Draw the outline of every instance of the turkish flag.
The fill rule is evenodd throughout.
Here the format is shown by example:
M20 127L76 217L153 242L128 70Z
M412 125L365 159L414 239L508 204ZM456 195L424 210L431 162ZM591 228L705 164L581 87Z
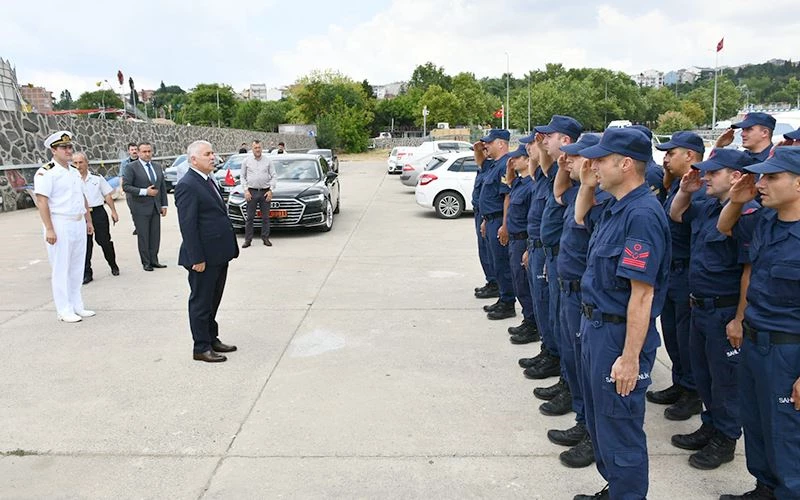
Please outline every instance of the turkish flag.
M233 176L231 172L230 168L228 168L227 171L225 178L225 184L229 186L233 186L236 184Z
M724 45L724 36L718 43L716 49L717 52L719 52L723 49Z
M493 116L496 118L501 118L504 116L504 112L503 108L501 108L495 111Z
M123 72L122 74L121 70L118 70L117 77L118 81L120 86L123 85L124 79Z

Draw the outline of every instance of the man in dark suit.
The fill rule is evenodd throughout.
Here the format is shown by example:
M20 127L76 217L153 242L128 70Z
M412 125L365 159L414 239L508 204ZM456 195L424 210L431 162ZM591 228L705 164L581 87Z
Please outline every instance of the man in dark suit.
M131 211L138 239L138 248L142 264L145 271L151 271L155 268L162 268L167 267L159 262L158 255L160 244L160 218L166 216L168 203L166 186L162 170L159 166L151 161L153 151L151 143L143 142L139 144L139 158L126 166L123 179L123 189L131 201Z
M214 154L211 144L205 141L194 141L187 149L188 162L191 167L175 187L175 200L182 239L178 263L189 271L188 279L191 291L188 304L190 326L194 343L193 359L208 362L224 362L228 358L218 353L236 351L236 346L223 344L218 337L219 328L215 318L223 295L229 261L239 256L239 250L232 224L228 218L226 208L216 183L211 175L215 167Z

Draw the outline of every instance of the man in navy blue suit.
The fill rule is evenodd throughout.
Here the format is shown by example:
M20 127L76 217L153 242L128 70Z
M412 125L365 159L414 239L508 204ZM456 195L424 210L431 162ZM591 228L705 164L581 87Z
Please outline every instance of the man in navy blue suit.
M220 192L211 174L214 170L215 160L212 145L205 141L195 141L187 147L188 162L191 167L187 173L175 186L175 199L182 238L178 263L187 269L191 292L188 303L189 320L194 344L193 359L206 362L225 362L227 357L218 353L232 352L237 350L236 346L223 344L218 337L218 325L215 319L222 297L226 280L229 261L239 256L238 244Z

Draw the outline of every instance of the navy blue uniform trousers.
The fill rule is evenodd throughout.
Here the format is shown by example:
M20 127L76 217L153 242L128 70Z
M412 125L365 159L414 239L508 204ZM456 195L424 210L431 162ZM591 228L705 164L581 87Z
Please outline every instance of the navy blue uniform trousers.
M692 307L691 314L691 324L690 343L692 371L698 392L705 408L701 415L703 423L709 424L731 439L738 439L741 435L741 427L738 385L738 366L740 358L740 351L731 346L726 333L726 325L735 317L736 306L716 308L712 305L706 308Z
M494 268L487 244L486 238L481 235L480 227L482 222L482 216L476 211L474 216L475 222L475 227L477 239L479 259L485 276L486 283L496 282Z
M646 498L649 484L649 464L646 437L643 427L645 412L645 392L651 381L650 376L657 351L641 352L639 358L639 380L633 392L624 398L616 393L616 383L610 379L611 366L622 353L626 332L626 324L603 323L600 311L595 310L592 318L583 317L581 327L583 388L587 429L592 439L598 472L609 482L610 498L617 500L640 500ZM651 319L648 335L657 335L655 324Z
M553 339L556 346L553 355L562 356L562 332L560 314L560 291L558 283L557 264L557 252L555 255L550 248L544 248L545 260L545 266L547 282L548 306L548 315L550 322ZM560 361L561 374L563 378L565 375L564 360Z
M560 334L553 327L549 314L549 290L546 278L545 263L546 259L543 248L535 248L533 239L529 238L528 243L529 258L528 263L528 275L537 327L542 339L543 348L552 355L558 356L558 344L556 337Z
M695 382L691 368L690 339L690 323L691 311L689 301L688 265L673 269L670 273L667 294L661 314L661 323L665 348L672 363L672 384L678 384L690 390L695 390Z
M515 302L515 297L514 293L508 249L501 245L497 236L498 231L502 224L502 217L486 221L486 241L494 268L496 280L498 284L500 295L501 302Z
M535 317L532 298L529 284L527 271L521 265L523 255L527 250L527 242L524 240L509 240L508 249L509 262L511 268L513 285L516 296L520 303L524 319L530 322L535 322Z
M560 346L561 362L565 379L569 386L572 397L572 407L576 414L575 420L579 423L585 422L582 382L580 375L581 357L581 291L561 290L560 303L560 321L562 340Z

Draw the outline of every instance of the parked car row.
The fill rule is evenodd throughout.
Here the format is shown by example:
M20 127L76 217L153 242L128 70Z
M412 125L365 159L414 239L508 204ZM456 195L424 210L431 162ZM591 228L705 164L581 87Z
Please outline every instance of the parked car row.
M388 167L386 171L390 174L402 174L406 166L411 164L421 158L435 153L454 152L463 152L472 150L472 144L464 141L456 141L438 140L436 141L427 141L416 147L397 147L393 148L389 155L387 162Z

